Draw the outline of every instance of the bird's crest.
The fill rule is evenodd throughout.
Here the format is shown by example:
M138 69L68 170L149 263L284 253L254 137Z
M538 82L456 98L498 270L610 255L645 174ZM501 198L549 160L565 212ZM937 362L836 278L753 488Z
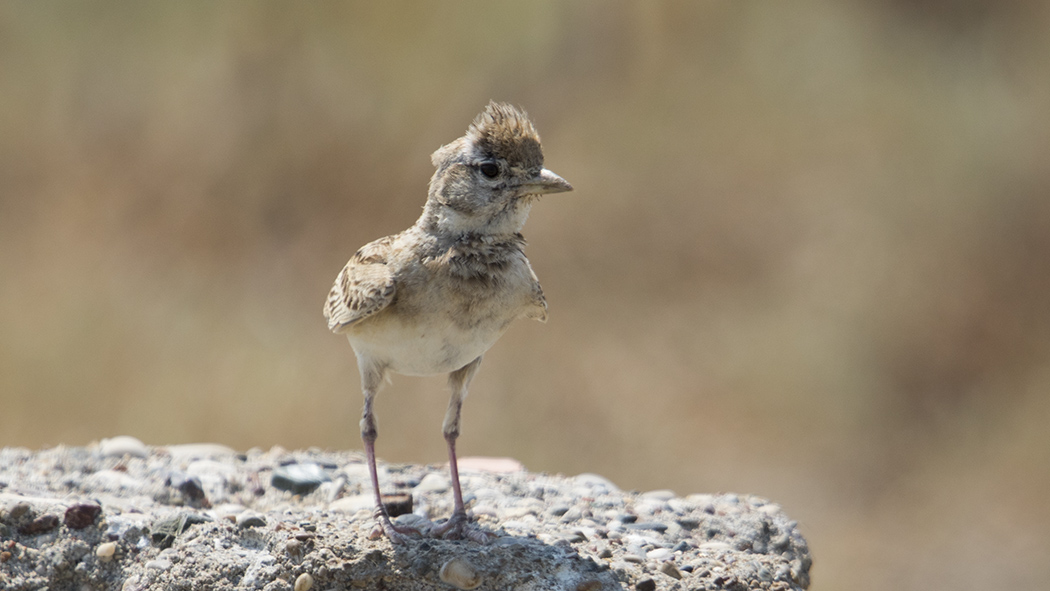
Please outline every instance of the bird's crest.
M542 167L543 157L539 135L525 112L509 104L490 101L484 111L478 115L467 130L466 139L483 152L527 168Z

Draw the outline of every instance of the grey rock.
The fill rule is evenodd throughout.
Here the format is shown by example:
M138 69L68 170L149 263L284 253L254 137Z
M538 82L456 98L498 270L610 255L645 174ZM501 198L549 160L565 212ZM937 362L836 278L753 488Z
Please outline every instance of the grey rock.
M772 589L793 591L807 588L812 561L798 527L776 504L748 495L696 495L668 498L668 492L625 493L600 476L563 477L519 471L502 473L472 472L464 480L465 498L472 499L478 527L492 534L489 544L410 537L405 546L394 549L385 538L371 539L373 500L369 479L358 454L321 451L252 450L240 455L219 450L169 453L170 448L151 448L145 459L115 463L93 450L66 447L47 450L0 449L0 480L9 486L0 492L0 535L16 543L19 553L5 562L2 587L15 589L64 588L149 589L155 588L309 590L384 588L393 591L468 588L479 580L478 588L523 591L552 588L582 591L646 589ZM439 466L383 465L385 493L414 493L414 513L398 516L397 522L425 530L447 518L451 509L447 470ZM272 475L291 466L310 466L316 481L337 473L343 497L328 503L330 493L293 496L268 484ZM178 470L198 479L214 509L164 504L165 479ZM72 504L89 502L102 508L92 525L76 530L61 526L61 516ZM441 583L441 568L458 560L471 568L456 584ZM60 523L47 531L22 533L17 529L49 515ZM575 500L584 490L587 502Z
M278 489L301 495L308 494L318 488L322 483L330 480L329 476L322 466L315 463L296 463L277 467L273 472L271 479L271 485Z
M266 525L266 519L261 515L251 511L246 511L236 515L236 523L239 528L261 527Z

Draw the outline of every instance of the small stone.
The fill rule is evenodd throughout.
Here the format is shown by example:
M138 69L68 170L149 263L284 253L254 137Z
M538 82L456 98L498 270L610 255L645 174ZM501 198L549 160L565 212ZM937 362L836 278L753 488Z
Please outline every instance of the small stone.
M775 515L781 512L781 508L778 504L774 503L768 503L761 506L758 510L764 514L771 516Z
M387 494L382 496L382 502L388 514L391 518L406 514L411 514L413 511L413 499L411 494Z
M27 524L17 529L21 535L35 535L48 532L58 527L60 520L56 515L48 514L39 517Z
M730 550L732 547L728 544L723 542L711 541L700 544L698 548L701 550L721 551Z
M176 471L170 474L166 479L165 484L180 492L186 500L193 504L202 504L206 502L206 496L201 481L197 476L193 476L185 473Z
M67 509L64 515L64 522L67 527L71 529L83 529L93 525L96 519L101 514L102 509L99 505L91 503L73 505Z
M8 551L2 551L4 552L0 552L0 563L7 562L12 557L12 553Z
M117 542L105 542L107 543L100 544L96 549L95 554L102 562L108 562L112 560L115 554L117 547Z
M602 583L600 580L593 579L581 582L576 586L575 591L600 591L602 588Z
M128 456L144 458L148 455L148 448L139 439L129 436L119 436L102 440L99 445L99 452L105 457L119 457Z
M302 541L295 539L291 539L286 542L285 547L286 552L291 556L296 558L301 557L302 553L303 545Z
M438 493L447 491L451 485L450 480L442 474L432 472L423 477L419 484L415 487L413 492L417 493L428 492L433 492Z
M172 564L169 560L163 559L159 559L146 562L145 567L148 569L155 569L163 571L167 570L171 568Z
M668 529L668 525L657 522L642 522L640 523L630 523L625 525L625 528L631 530L647 530L656 531L662 533Z
M577 507L572 507L561 517L560 521L563 523L570 523L579 520L582 516L582 511Z
M604 548L599 552L598 557L604 559L612 558L613 554L613 552L608 548Z
M12 520L17 520L21 518L28 513L29 513L32 507L29 503L23 501L15 504L9 511L9 515Z
M273 472L271 479L272 486L281 490L289 491L294 494L305 495L314 491L324 482L331 481L329 476L321 465L313 463L296 463L277 467Z
M700 520L695 518L680 518L675 521L682 528L690 531L695 529L700 525Z
M243 529L253 527L260 527L266 525L266 521L263 516L251 511L246 511L236 515L236 523L238 527Z
M675 579L681 580L682 574L678 569L673 562L667 561L660 564L659 571Z
M336 500L330 503L328 508L331 510L351 514L356 513L362 509L367 510L372 508L374 504L374 500L370 494L359 494L345 497Z
M578 474L574 479L576 485L590 489L594 492L608 494L613 494L619 492L619 488L609 480L596 474L588 473Z
M439 571L439 577L441 581L463 590L469 590L478 587L481 583L481 576L468 562L461 558L453 558L444 564Z
M673 557L673 553L670 549L664 548L657 548L646 553L646 558L654 560L661 561L666 560Z
M308 591L312 588L314 581L312 576L308 573L301 573L296 579L294 583L294 591Z
M667 501L676 497L677 496L675 492L671 490L663 489L665 490L656 490L645 492L640 495L640 499L663 501Z
M635 584L635 589L638 591L655 591L656 587L655 581L651 578L647 578L640 581Z
M466 457L458 460L458 467L461 472L475 471L502 474L524 471L525 467L522 463L512 458L494 457Z

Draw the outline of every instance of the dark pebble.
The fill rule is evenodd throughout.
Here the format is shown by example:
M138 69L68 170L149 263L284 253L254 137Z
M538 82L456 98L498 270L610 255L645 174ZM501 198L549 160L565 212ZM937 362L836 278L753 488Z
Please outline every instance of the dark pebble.
M58 527L60 520L56 515L48 514L39 517L27 524L17 529L21 535L35 535L48 532Z
M413 513L413 497L409 494L398 493L400 494L390 494L382 495L382 502L389 516L392 518L402 515Z
M638 591L655 591L656 587L655 581L651 578L646 578L636 583L635 588Z
M676 520L676 523L684 529L689 530L693 530L697 528L700 524L700 520L695 518L681 518Z
M658 522L644 522L640 523L633 523L625 524L625 529L638 530L650 530L662 533L668 529L668 525Z
M90 503L72 505L67 509L64 515L64 524L71 529L83 529L93 525L96 519L101 514L102 509L99 505Z
M30 504L23 502L19 502L10 509L9 514L12 520L17 520L30 513L31 509L32 508Z
M632 524L636 522L638 518L637 515L631 514L622 514L617 518L621 523L626 524Z
M192 503L200 503L206 500L206 496L199 478L180 472L173 472L166 480L166 484L179 491L186 499Z
M294 494L305 495L310 493L317 489L322 483L331 480L322 466L312 463L298 463L280 466L273 471L271 482L272 486L281 490L289 491Z

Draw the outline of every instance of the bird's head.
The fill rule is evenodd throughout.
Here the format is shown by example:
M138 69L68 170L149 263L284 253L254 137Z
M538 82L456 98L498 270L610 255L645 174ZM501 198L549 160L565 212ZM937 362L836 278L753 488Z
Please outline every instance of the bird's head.
M429 225L454 233L505 234L519 232L527 219L533 198L543 194L569 191L573 189L567 181L543 167L543 155L539 136L525 113L509 104L490 102L482 113L476 117L464 136L434 152L431 159L437 170L431 180L429 196L423 219Z

